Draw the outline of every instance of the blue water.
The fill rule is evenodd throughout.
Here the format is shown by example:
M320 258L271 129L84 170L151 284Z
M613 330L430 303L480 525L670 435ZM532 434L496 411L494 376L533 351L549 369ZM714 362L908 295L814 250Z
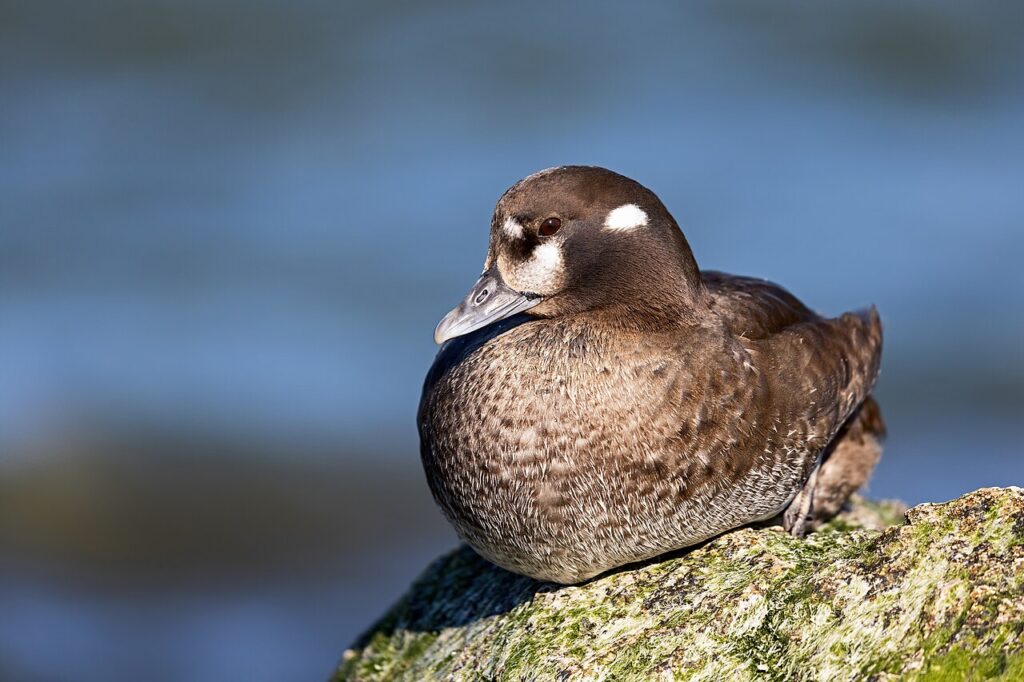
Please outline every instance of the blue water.
M652 3L641 8L601 3L399 4L99 0L89 4L7 2L0 11L0 473L56 470L91 433L112 437L138 426L262 445L298 469L327 456L416 475L415 409L422 377L434 353L432 326L469 288L483 260L491 208L503 189L527 173L561 163L594 163L628 174L655 190L682 224L701 266L775 279L825 313L876 303L886 324L885 361L879 391L893 436L870 493L917 501L945 499L982 485L1021 484L1024 468L1017 449L1024 398L1024 134L1024 21L1016 7L985 3L863 3L841 6ZM15 570L1 587L7 616L0 623L0 676L16 678L291 679L326 674L348 640L386 605L426 560L452 542L440 519L395 509L382 499L368 513L393 513L408 529L398 542L343 547L343 561L366 569L339 581L327 566L316 580L254 583L240 571L236 590L162 582L133 594ZM339 495L360 481L339 478Z

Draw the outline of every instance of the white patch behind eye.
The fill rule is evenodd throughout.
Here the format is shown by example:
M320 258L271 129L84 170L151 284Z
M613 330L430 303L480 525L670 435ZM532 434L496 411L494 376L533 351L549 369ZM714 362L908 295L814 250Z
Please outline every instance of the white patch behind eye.
M521 239L524 235L524 229L522 225L512 218L506 218L502 226L505 233L510 237L514 239Z
M611 230L622 231L635 229L647 225L648 221L648 216L644 211L634 204L626 204L616 208L609 212L604 221L604 227Z

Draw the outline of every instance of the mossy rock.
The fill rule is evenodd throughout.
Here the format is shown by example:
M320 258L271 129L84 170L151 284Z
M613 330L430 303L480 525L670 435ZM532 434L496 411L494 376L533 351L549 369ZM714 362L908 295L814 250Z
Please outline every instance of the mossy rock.
M986 679L1024 680L1024 491L1018 488L979 490L947 503L914 506L902 520L892 504L873 505L857 499L850 511L801 541L774 527L738 529L693 549L607 574L575 587L541 583L500 570L464 547L434 562L389 613L345 653L334 680L832 680L941 680Z

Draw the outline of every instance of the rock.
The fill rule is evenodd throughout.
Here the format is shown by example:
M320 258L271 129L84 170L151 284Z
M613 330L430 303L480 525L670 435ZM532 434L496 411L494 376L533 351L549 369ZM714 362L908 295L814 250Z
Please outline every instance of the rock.
M569 587L539 582L505 572L463 547L434 562L390 612L345 653L334 680L565 680L691 679L696 680L951 680L985 678L1024 680L1024 489L982 489L945 504L923 504L909 510L900 526L894 505L855 501L853 508L805 539L794 539L777 528L739 529L700 546Z

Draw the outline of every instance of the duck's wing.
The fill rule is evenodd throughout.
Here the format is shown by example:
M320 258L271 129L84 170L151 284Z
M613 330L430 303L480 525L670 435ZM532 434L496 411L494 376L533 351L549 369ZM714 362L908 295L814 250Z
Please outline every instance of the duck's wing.
M746 412L761 425L769 425L764 448L777 453L789 453L801 460L806 480L818 462L813 454L827 453L826 446L843 435L844 426L863 404L864 427L880 439L884 429L877 407L869 397L878 373L882 346L882 327L875 308L828 319L814 313L782 287L766 281L711 272L702 274L710 303L732 337L745 348L749 362L755 367L761 390L755 406L749 405Z
M882 341L882 328L877 312L874 308L829 319L816 314L785 289L768 281L713 272L703 272L702 277L712 306L730 333L742 341L750 341L749 349L760 357L758 365L775 373L773 391L776 398L794 407L812 402L820 408L835 402L840 418L837 428L868 396L878 373Z

